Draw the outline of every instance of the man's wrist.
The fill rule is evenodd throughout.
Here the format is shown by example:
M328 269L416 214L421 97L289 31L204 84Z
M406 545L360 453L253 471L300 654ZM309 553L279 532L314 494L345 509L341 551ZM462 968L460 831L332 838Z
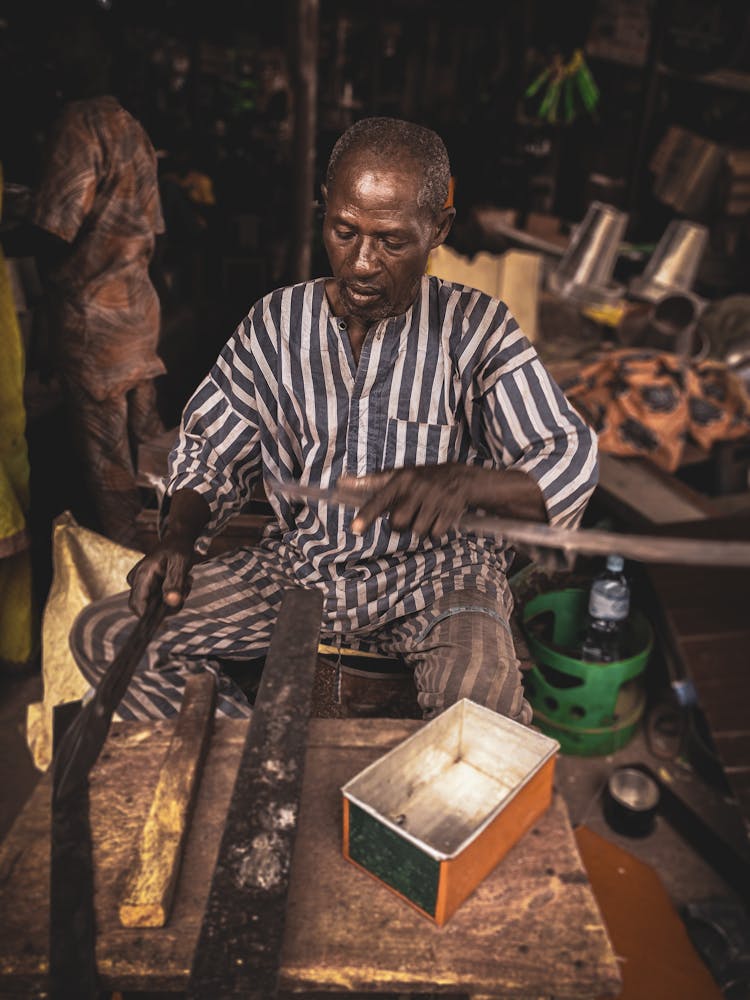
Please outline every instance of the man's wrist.
M546 506L540 487L531 476L519 469L489 469L473 466L470 481L470 508L483 510L490 514L542 521L548 521Z
M194 550L197 541L210 518L210 509L208 503L193 489L178 490L170 499L161 534L163 542L175 545L185 550Z

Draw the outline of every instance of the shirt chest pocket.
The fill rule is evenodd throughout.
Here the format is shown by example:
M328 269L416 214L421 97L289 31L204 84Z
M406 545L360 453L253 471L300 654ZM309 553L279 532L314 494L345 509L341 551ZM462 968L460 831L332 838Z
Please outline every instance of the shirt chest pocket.
M387 428L384 453L383 468L388 469L438 464L455 459L458 433L458 425L427 423L389 418Z

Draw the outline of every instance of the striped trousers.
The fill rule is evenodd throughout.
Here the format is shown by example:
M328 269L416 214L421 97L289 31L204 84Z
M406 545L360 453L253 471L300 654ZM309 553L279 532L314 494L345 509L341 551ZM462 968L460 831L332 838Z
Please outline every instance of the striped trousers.
M268 648L285 587L272 578L265 587L249 591L246 580L234 575L232 564L237 552L207 560L193 568L193 585L182 610L166 618L141 661L117 712L120 719L138 720L170 717L178 712L187 676L205 668L215 673L218 680L217 716L244 717L252 712L246 696L221 667L222 661L240 661L262 656ZM464 696L526 725L531 721L532 710L523 696L520 671L509 626L510 607L478 591L465 589L448 593L423 612L395 620L365 635L321 632L321 641L344 648L363 648L390 657L400 656L414 673L419 705L428 720ZM80 613L71 631L70 645L80 671L95 686L131 630L135 620L127 605L127 592L91 604Z

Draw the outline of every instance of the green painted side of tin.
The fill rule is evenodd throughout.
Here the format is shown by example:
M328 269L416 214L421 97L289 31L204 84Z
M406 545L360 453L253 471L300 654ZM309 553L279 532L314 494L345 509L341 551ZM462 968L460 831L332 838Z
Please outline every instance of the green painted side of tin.
M440 869L439 862L425 854L419 848L376 820L373 816L349 802L349 856L356 862L431 915L435 915Z

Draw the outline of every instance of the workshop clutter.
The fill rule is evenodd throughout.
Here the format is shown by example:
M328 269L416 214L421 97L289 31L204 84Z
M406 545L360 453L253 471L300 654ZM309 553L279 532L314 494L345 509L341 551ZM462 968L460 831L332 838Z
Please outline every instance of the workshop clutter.
M587 64L581 49L576 49L567 62L559 52L554 54L551 64L544 68L527 87L524 96L530 103L539 100L538 105L533 113L540 121L569 124L585 113L594 116L600 99L599 89Z
M653 303L670 293L690 293L708 244L708 230L704 225L679 218L670 222L650 255L642 274L632 279L627 288L613 278L629 222L628 214L607 203L592 200L583 219L576 227L559 263L547 276L548 289L555 294L595 308L618 304L628 297Z
M595 201L590 204L582 221L577 227L557 267L549 273L548 282L549 289L556 294L592 305L597 305L619 300L623 295L625 290L623 285L613 282L612 278L621 244L629 219L627 214L606 203Z
M483 251L470 258L460 254L452 248L443 243L432 251L428 260L427 273L449 281L475 288L499 299L506 303L526 336L532 343L536 340L538 327L538 303L543 267L542 254L520 249L509 250L501 255Z
M608 754L626 745L634 734L645 709L645 692L641 681L653 644L652 628L644 615L633 608L630 614L625 658L607 663L585 662L577 656L585 623L589 595L585 589L571 588L541 593L527 601L522 611L522 626L534 663L524 674L525 695L534 709L534 722L544 733L558 741L564 753L580 755Z
M684 359L696 362L702 360L709 354L710 342L704 331L698 329L698 322L705 303L690 293L666 293L653 304L648 302L633 303L624 313L617 329L618 340L625 346L642 346L679 355Z
M699 267L707 246L709 233L704 225L682 219L675 219L669 223L650 257L642 275L632 280L629 286L630 294L635 298L654 302L671 293L687 293L692 289Z
M557 741L463 698L354 777L343 788L343 852L347 859L374 877L441 927L550 805Z
M679 468L687 443L691 442L708 451L717 442L744 439L750 430L750 400L742 382L724 363L707 358L698 361L701 351L692 359L670 351L633 347L601 353L569 378L561 381L561 387L572 404L597 433L600 451L623 457L646 457L669 473ZM695 346L691 339L685 342L691 351ZM669 324L661 323L661 330L666 329Z

